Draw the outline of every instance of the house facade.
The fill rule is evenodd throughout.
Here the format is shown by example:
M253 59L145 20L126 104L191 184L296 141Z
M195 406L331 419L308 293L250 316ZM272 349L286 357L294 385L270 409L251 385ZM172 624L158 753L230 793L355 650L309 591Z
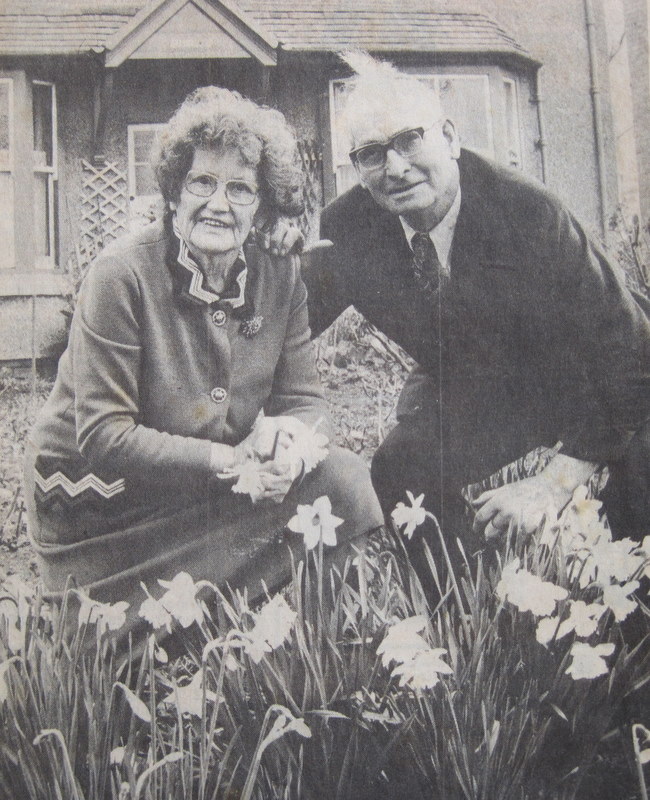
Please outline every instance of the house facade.
M615 132L648 109L636 96L623 103L619 82L615 84L618 103L612 100L612 36L621 19L631 43L626 58L636 57L643 38L629 16L647 21L647 0L547 0L532 11L528 0L213 0L17 0L5 0L0 17L0 362L57 356L65 340L66 310L77 276L100 248L124 231L154 215L158 198L148 155L161 126L188 93L200 85L219 84L280 108L295 126L308 179L308 236L316 236L318 209L355 181L337 124L349 74L334 53L348 47L363 47L432 82L440 91L447 113L456 121L463 143L547 183L592 230L605 235L608 220L625 192L642 214L649 211L645 143L631 163Z

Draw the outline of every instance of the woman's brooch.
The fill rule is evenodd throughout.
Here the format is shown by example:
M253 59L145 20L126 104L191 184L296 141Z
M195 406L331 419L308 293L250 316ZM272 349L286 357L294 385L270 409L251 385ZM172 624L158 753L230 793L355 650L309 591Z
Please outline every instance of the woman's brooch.
M251 338L258 334L262 326L264 317L260 315L253 315L241 321L240 331L246 338Z

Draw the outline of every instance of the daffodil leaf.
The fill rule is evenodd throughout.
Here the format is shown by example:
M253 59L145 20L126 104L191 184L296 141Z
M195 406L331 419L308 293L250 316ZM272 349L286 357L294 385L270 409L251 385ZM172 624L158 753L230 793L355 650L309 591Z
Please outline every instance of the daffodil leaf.
M151 722L151 714L145 703L128 687L124 683L117 681L114 685L120 687L123 691L130 707L133 713L143 721L149 723Z

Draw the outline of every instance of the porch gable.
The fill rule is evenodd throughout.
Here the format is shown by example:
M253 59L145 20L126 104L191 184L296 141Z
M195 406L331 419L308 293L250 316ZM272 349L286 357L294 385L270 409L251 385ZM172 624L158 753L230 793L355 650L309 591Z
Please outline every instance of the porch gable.
M258 28L250 17L228 0L159 0L151 6L147 6L135 15L131 22L108 39L106 43L106 67L118 67L128 59L253 58L266 67L275 66L278 42L272 36Z

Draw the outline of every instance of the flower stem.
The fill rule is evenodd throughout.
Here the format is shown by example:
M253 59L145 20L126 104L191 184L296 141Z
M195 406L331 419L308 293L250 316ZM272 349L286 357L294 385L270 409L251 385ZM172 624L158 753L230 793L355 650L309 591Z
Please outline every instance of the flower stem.
M464 607L460 591L444 537L437 519L433 514L427 511L426 516L430 518L433 522L439 538L441 546L455 598L458 606L460 620L468 643L471 641L471 633L464 611Z

